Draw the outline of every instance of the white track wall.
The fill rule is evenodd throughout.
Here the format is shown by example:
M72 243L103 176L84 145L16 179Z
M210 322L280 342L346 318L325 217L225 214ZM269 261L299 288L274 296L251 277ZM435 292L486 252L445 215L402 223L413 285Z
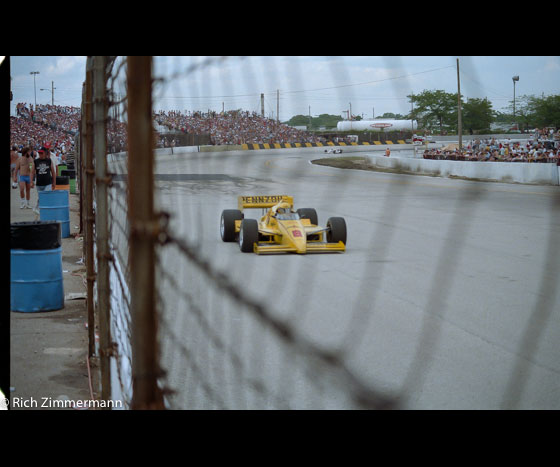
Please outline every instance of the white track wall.
M373 166L400 170L422 174L449 177L453 176L474 179L514 183L553 185L559 185L560 169L556 164L550 163L491 162L461 161L453 161L407 158L387 157L380 155L367 154L366 157Z

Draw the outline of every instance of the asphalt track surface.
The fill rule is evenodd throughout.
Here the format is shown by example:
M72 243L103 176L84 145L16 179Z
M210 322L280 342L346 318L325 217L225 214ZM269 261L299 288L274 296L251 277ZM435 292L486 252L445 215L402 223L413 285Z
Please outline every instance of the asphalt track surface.
M310 164L313 159L336 156L305 150L266 150L245 152L195 153L158 157L156 167L157 207L171 213L171 231L196 247L197 256L222 273L251 298L264 302L272 315L291 324L306 341L322 348L342 350L348 367L370 386L397 400L401 409L560 409L560 255L560 191L558 187L494 183L338 169ZM313 370L310 377L308 365L244 307L222 293L173 245L162 250L160 288L162 306L162 357L169 385L178 392L171 398L173 408L320 408L351 408L343 377ZM303 255L260 255L241 253L237 244L221 242L219 227L221 210L236 208L238 195L286 194L294 196L295 207L314 207L323 226L330 216L344 216L349 230L346 253ZM260 378L266 389L255 390L254 378ZM260 217L260 209L246 212L246 217Z

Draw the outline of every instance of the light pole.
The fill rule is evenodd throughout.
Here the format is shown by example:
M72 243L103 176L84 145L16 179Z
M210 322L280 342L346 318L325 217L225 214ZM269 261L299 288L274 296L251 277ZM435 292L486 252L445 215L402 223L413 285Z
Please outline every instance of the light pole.
M519 81L519 76L514 76L512 77L513 83L513 112L514 124L515 122L515 85L516 81Z
M34 89L35 101L35 105L34 110L36 110L36 92L35 79L35 75L40 74L40 72L38 71L33 71L29 73L32 75L33 75L34 81Z
M54 107L54 89L57 89L54 86L54 81L52 81L51 84L51 88L50 90L52 94L52 104ZM49 89L45 89L41 88L40 91L49 91Z

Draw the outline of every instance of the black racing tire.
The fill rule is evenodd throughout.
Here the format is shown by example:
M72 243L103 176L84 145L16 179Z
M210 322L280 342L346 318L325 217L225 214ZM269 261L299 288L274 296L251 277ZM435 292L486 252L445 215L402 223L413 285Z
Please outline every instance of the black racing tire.
M341 240L346 246L347 238L347 230L346 226L345 219L341 217L330 217L327 222L327 243L337 243Z
M296 210L298 214L301 219L309 219L312 225L318 225L318 216L316 210L313 208L301 208Z
M258 242L259 235L258 228L258 224L257 220L253 219L244 219L241 224L239 235L239 245L242 252L254 252L254 244Z
M222 212L220 224L220 231L221 237L224 242L232 242L236 240L235 223L236 220L242 220L243 216L242 211L233 209L223 210Z

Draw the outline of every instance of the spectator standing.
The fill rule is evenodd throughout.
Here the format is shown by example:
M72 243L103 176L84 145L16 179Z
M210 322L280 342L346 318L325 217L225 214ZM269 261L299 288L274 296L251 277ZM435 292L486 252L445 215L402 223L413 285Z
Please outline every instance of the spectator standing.
M56 174L54 164L49 155L49 149L43 146L38 152L40 157L34 160L35 167L34 178L38 193L42 191L51 191L56 189ZM38 209L39 199L37 199L37 208L33 211L39 213Z
M29 203L30 199L30 190L33 186L33 178L32 174L34 170L34 162L31 153L30 148L27 147L22 149L22 156L17 159L14 175L14 180L17 176L19 178L20 196L20 209L27 208L32 209Z
M55 174L59 173L58 172L58 168L57 168L60 163L60 161L54 151L50 153L50 157L54 165Z
M18 185L16 179L15 175L16 165L17 162L19 157L17 150L17 146L13 145L11 150L10 153L10 165L11 169L12 187L14 189L16 189Z

